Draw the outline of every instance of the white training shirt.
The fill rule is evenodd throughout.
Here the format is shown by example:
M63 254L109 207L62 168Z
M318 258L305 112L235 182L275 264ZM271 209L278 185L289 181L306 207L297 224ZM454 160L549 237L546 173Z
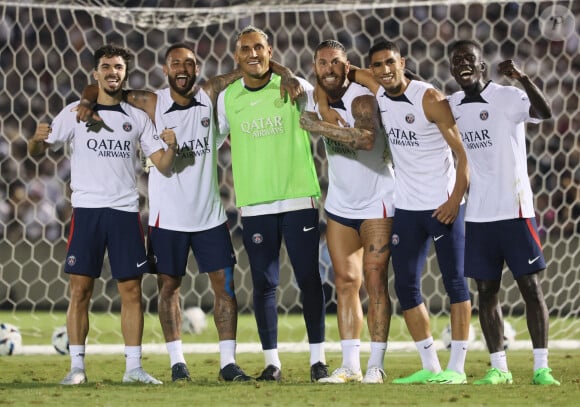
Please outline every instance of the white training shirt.
M381 128L376 137L373 149L369 151L365 150L354 150L342 143L323 137L325 144L328 163L329 183L325 205L325 209L335 215L350 219L374 219L394 216L394 177L392 164L385 161L386 139ZM356 97L364 95L373 96L367 88L355 83L351 83L342 98L342 107L337 107L336 103L331 105L347 123L347 127L354 127L354 118L352 114L352 102ZM305 110L318 112L318 105L308 105Z
M489 82L476 100L466 99L463 91L456 92L448 98L467 153L470 170L470 185L467 203L465 220L473 222L485 222L509 219L534 217L533 196L527 172L527 161L525 133L525 122L537 123L541 120L529 117L530 102L526 93L514 86L504 86Z
M170 230L192 232L210 229L224 223L227 219L220 195L217 171L217 145L213 107L210 98L201 87L188 106L181 106L175 103L170 95L170 88L156 91L157 96L156 113L156 124L159 134L166 128L171 128L175 132L178 145L178 150L172 175L168 177L159 172L156 168L151 168L149 176L149 225Z
M138 150L140 145L146 157L163 148L163 144L156 135L154 124L143 111L135 108L124 102L111 106L96 105L94 110L103 120L91 126L84 122L76 123L76 112L71 110L78 105L78 101L68 105L56 116L51 125L52 130L45 142L52 144L51 149L58 150L66 143L70 145L71 181L70 185L72 190L71 202L73 207L94 208L111 208L131 212L139 212L139 196L136 181L136 170L139 166Z
M403 94L394 98L389 98L381 86L376 95L382 120L387 136L393 160L396 179L395 186L395 207L407 210L431 210L437 208L446 201L451 194L455 183L455 169L452 151L436 125L426 119L422 104L424 93L433 86L424 82L412 80Z

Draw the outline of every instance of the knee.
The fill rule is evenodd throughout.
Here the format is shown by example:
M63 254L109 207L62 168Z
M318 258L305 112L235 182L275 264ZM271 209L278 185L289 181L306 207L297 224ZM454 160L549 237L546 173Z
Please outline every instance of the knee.
M535 301L538 302L542 301L543 296L541 288L537 278L537 274L532 274L519 277L516 281L524 299L526 303L527 302Z
M500 285L500 281L488 280L477 280L477 286L479 297L481 301L489 301L495 298L499 291Z
M166 275L158 274L158 284L159 294L160 298L165 299L170 299L174 297L179 296L180 283L181 283L180 279L172 277Z
M218 271L209 274L211 284L216 300L223 300L230 301L235 298L235 294L234 283L233 278L228 278L228 276L224 275L224 272Z
M88 303L92 295L92 290L90 287L80 286L70 286L70 292L71 302L80 303Z
M367 293L371 298L375 298L387 295L388 287L387 279L386 270L374 269L376 270L365 270L365 286Z
M336 289L338 294L345 293L354 292L358 293L362 283L362 277L358 270L342 269L335 268L335 283Z
M423 303L420 287L414 284L411 284L407 281L397 281L397 278L395 281L395 291L401 307L403 311L411 309Z

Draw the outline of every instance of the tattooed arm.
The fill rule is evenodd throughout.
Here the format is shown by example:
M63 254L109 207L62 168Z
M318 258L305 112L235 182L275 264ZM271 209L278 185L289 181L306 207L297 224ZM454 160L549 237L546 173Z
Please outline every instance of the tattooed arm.
M371 150L374 145L376 135L380 128L380 123L378 115L378 111L375 98L369 95L363 95L354 99L351 107L353 116L355 120L354 127L341 127L337 125L320 120L316 114L312 112L304 112L300 121L302 128L313 133L322 135L332 140L340 142L353 149L366 150Z

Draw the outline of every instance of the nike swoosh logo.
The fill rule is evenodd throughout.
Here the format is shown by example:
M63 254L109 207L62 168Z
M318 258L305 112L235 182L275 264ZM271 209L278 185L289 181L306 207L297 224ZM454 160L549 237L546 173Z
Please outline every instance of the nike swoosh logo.
M147 262L147 260L141 263L137 263L137 268L139 268L146 264Z
M308 227L303 227L303 232L307 232L314 229L316 227L312 227L306 228Z
M249 103L252 107L257 105L257 104L261 102L260 100L256 101L252 101Z
M537 261L540 257L541 256L538 256L533 259L528 259L528 264L530 265Z
M424 349L428 349L434 344L432 343L429 344L424 346Z
M444 237L444 235L440 235L435 237L432 239L435 241L437 241L443 237Z
M455 119L453 120L458 121L459 120L461 116L458 116L453 118Z

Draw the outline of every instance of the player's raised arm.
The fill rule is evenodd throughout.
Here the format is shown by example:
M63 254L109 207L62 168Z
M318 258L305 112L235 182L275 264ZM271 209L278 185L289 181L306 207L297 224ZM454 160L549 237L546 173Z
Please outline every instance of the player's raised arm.
M425 94L423 101L423 108L427 119L436 124L439 130L454 154L457 161L456 176L454 187L452 192L448 200L434 211L433 216L437 218L440 222L447 224L451 224L457 216L460 205L468 186L469 178L469 174L467 162L467 156L462 143L460 134L457 127L447 100L442 93L435 89L430 89Z
M515 79L521 83L530 101L530 116L539 119L549 119L552 115L551 107L543 94L530 78L522 72L512 60L508 60L501 62L498 66L498 72L509 78Z
M50 123L39 123L32 138L28 141L28 151L30 155L34 156L44 154L47 148L47 144L46 141L51 131Z
M160 149L154 152L148 157L158 170L166 176L171 176L172 170L178 150L178 146L175 133L172 129L165 129L161 132L160 137L168 146L167 150Z

